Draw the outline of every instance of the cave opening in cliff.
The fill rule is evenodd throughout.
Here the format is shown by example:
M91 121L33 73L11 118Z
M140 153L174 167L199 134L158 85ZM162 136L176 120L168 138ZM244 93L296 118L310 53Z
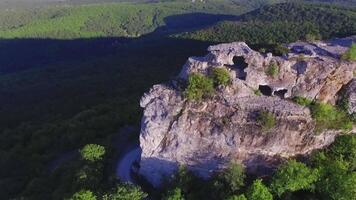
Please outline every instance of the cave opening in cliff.
M247 74L244 70L248 67L248 65L245 61L245 58L242 56L235 56L234 55L233 60L234 65L232 66L235 71L236 71L237 77L238 78L242 80L246 80Z
M278 90L274 92L274 95L280 97L281 98L285 98L285 96L288 91L287 89L280 89L282 90Z
M259 88L259 90L263 95L268 96L272 96L272 91L271 87L270 87L267 85L260 85Z

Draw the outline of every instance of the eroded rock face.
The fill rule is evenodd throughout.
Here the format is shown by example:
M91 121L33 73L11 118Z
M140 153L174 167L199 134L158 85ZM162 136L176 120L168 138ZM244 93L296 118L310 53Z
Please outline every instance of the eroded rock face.
M274 57L270 54L263 55L251 49L243 42L224 44L209 47L209 55L200 58L194 57L188 59L177 79L187 80L189 74L197 72L208 75L212 67L225 67L229 69L232 82L228 87L219 87L214 97L198 102L191 102L186 100L178 86L177 81L167 84L154 86L141 100L141 105L144 109L144 114L142 122L140 143L143 151L142 155L140 173L146 177L153 185L158 186L163 176L169 176L177 170L178 165L184 165L203 177L209 177L211 173L224 168L233 160L244 164L249 172L263 174L267 173L279 164L280 160L301 154L306 154L316 149L322 148L332 143L338 131L325 131L317 136L314 132L314 124L308 108L296 104L286 98L301 96L324 102L335 103L338 91L353 78L353 72L356 68L356 63L340 61L339 56L348 48L333 41L328 43L294 43L288 47L294 51L283 57ZM269 130L263 130L256 120L258 113L262 110L273 113L276 118L276 126ZM278 72L274 78L265 72L273 62L278 68ZM256 96L254 91L260 89L264 96ZM345 41L351 41L355 38L349 38ZM306 53L302 58L301 52Z
M356 114L356 78L354 78L346 87L344 97L347 101L347 105L349 114Z

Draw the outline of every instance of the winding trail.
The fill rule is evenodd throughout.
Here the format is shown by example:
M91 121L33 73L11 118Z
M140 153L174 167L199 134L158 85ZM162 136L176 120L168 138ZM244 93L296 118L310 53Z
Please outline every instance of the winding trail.
M116 175L120 180L124 182L129 183L135 184L135 182L132 177L133 169L135 162L139 162L141 155L142 151L139 145L133 145L133 146L128 149L128 150L118 162L116 170Z

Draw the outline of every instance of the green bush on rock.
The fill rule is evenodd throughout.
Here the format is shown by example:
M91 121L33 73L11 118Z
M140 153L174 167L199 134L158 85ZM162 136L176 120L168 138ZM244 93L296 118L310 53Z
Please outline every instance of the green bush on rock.
M352 61L356 61L356 44L352 44L350 48L343 54L341 58L344 60Z
M231 81L229 71L225 68L214 68L212 71L212 77L216 85L220 85L227 86Z
M340 110L333 106L329 104L319 103L314 103L310 105L310 108L312 113L312 117L315 119L316 123L316 131L321 131L325 129L337 129L348 130L352 129L352 123L348 115L345 111Z
M263 131L268 131L274 127L275 127L276 123L276 121L275 116L271 113L267 111L261 111L258 113L257 120L258 124L261 126Z
M313 102L313 101L309 99L304 97L297 96L292 99L295 103L296 103L303 106L310 106Z
M275 63L271 63L266 70L265 74L266 72L266 76L267 75L271 77L274 77L278 75L278 65Z
M194 73L189 75L188 85L185 91L184 90L184 95L190 100L200 100L205 97L212 95L214 91L214 84L213 79L210 78L205 76L205 75L198 73Z

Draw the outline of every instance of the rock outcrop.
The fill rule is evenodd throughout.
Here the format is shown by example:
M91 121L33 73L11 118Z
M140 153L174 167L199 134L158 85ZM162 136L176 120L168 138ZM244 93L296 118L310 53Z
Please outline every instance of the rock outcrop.
M353 37L326 42L304 43L300 42L289 45L290 53L280 57L269 54L264 55L253 50L243 42L224 44L209 47L207 57L190 57L176 80L166 84L156 85L142 98L141 105L144 109L140 139L142 151L140 173L146 177L153 185L158 186L163 176L168 176L175 172L179 165L184 165L203 177L209 177L213 172L223 169L233 160L244 164L249 172L263 174L269 172L279 164L283 159L310 152L324 147L332 143L338 132L334 130L325 131L319 134L314 133L315 124L308 108L293 103L290 98L300 96L319 101L334 104L337 100L337 94L341 88L352 80L356 66L355 62L340 61L340 57L356 38ZM182 90L179 83L187 80L190 73L200 73L208 75L211 68L222 67L228 68L232 82L229 86L218 88L216 94L212 97L199 102L188 101L182 94ZM272 129L264 130L256 119L261 110L267 111L275 116L276 124ZM270 75L266 72L271 65L277 66L277 72L275 76ZM258 97L255 90L260 90L263 95ZM356 95L353 88L349 96Z
M345 93L342 97L346 99L347 106L349 114L355 114L356 116L356 78L355 78L346 86Z

